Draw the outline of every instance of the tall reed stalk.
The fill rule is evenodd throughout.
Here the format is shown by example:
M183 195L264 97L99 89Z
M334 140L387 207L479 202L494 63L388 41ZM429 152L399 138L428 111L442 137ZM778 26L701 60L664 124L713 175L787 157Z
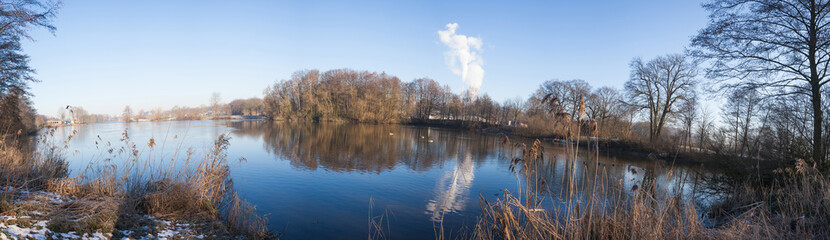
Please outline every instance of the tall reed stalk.
M43 190L77 197L79 199L56 211L53 217L63 219L62 223L73 225L70 229L87 229L91 231L113 231L116 225L128 223L128 215L147 214L164 219L184 220L192 222L224 222L228 232L234 232L253 239L272 238L276 237L268 228L268 219L258 214L255 207L238 196L234 189L227 157L229 138L223 134L200 156L191 147L180 157L181 143L172 155L164 152L165 138L159 146L153 138L145 144L139 145L132 141L126 129L122 134L120 148L99 138L95 147L101 150L83 171L73 176L69 175L68 164L64 157L75 132L63 139L54 138L55 129L48 129L38 138L39 144L36 151L25 151L16 144L0 141L0 185L31 190ZM86 219L97 219L93 224Z
M749 176L745 183L721 192L725 196L722 204L714 206L711 212L699 213L692 199L687 199L681 194L684 184L675 185L672 189L660 191L656 179L647 177L635 182L631 188L625 187L624 180L612 180L607 170L599 161L598 140L596 141L594 162L590 158L580 161L586 168L578 169L580 135L583 129L591 136L598 137L595 121L582 120L580 115L574 118L563 112L557 97L548 95L542 100L549 104L553 118L553 124L561 126L565 129L565 171L559 176L561 185L558 196L554 197L546 183L538 173L541 163L557 160L545 158L543 145L538 139L530 146L517 143L511 145L508 137L502 142L508 146L508 156L511 160L510 169L525 180L516 196L506 191L503 197L493 202L488 201L481 197L482 214L469 237L473 239L825 239L830 238L830 191L830 180L814 167L801 160L794 168L777 170L778 180L772 186L761 188L751 184L755 176ZM704 216L711 221L718 221L715 227L705 227L702 220ZM671 168L669 178L674 174ZM722 212L718 216L712 212Z

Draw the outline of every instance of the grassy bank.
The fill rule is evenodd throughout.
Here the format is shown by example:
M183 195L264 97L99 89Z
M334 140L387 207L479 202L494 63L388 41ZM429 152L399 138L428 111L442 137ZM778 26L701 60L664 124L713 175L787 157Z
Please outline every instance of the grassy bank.
M0 146L0 183L5 186L0 203L0 215L15 217L14 222L5 221L0 226L10 238L15 234L8 231L25 227L15 216L25 216L38 225L40 233L52 236L92 236L141 238L150 235L154 237L176 233L168 237L192 238L199 237L226 239L231 238L263 239L277 237L267 229L267 219L256 214L255 207L239 197L234 190L227 159L228 138L222 134L211 147L200 154L192 148L163 159L155 138L140 144L132 142L125 130L120 141L114 144L100 140L97 143L101 158L89 164L84 171L70 176L65 156L72 138L58 139L53 138L54 129L50 129L37 139L37 151L20 150L33 145L20 139L3 142ZM30 204L43 196L50 196L58 201L50 201L46 204ZM168 229L178 229L183 231L172 231Z

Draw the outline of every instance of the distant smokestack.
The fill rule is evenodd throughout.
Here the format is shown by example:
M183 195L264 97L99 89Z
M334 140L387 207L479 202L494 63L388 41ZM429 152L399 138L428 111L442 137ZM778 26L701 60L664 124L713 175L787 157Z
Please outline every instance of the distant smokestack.
M450 49L445 52L445 57L446 63L453 73L461 76L462 80L469 89L469 94L477 97L479 88L481 87L484 75L483 64L483 60L480 55L481 48L483 44L482 40L479 38L456 34L456 30L458 27L458 23L451 23L446 25L446 30L442 30L438 31L440 41Z
M478 95L478 93L479 89L476 87L469 87L467 93L467 98L471 100L472 101L477 99Z

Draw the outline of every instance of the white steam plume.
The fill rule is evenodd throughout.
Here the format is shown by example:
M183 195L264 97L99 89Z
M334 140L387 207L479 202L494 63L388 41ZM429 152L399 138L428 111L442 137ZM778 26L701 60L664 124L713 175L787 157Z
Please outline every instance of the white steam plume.
M483 61L480 55L481 48L483 44L481 39L479 38L456 34L456 30L458 27L458 23L451 23L446 25L446 30L439 30L438 34L441 42L450 48L445 54L447 64L454 74L461 76L462 80L469 88L470 95L477 96L478 91L481 86L484 75L484 71L482 67Z

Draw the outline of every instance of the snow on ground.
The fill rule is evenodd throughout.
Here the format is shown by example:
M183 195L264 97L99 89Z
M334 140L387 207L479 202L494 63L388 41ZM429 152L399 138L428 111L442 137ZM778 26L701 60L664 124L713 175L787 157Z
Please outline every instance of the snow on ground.
M91 234L87 233L79 234L73 231L64 233L54 232L47 228L49 221L48 219L37 219L45 215L40 211L28 211L32 216L25 215L21 216L0 214L0 240L23 239L28 239L45 240L50 239L93 240L112 239L113 234L98 232ZM150 220L157 229L155 229L156 235L148 233L143 236L139 236L135 231L129 230L114 230L124 236L122 239L157 239L161 240L174 239L203 239L203 235L196 235L191 224L179 223L157 219L150 216L145 215L140 217ZM49 202L43 204L60 204L72 202L70 197L48 192L38 191L32 192L19 190L15 192L15 198L13 202L20 203L28 201L36 203ZM3 192L15 190L8 188L0 188ZM144 230L149 230L151 226L143 226Z

